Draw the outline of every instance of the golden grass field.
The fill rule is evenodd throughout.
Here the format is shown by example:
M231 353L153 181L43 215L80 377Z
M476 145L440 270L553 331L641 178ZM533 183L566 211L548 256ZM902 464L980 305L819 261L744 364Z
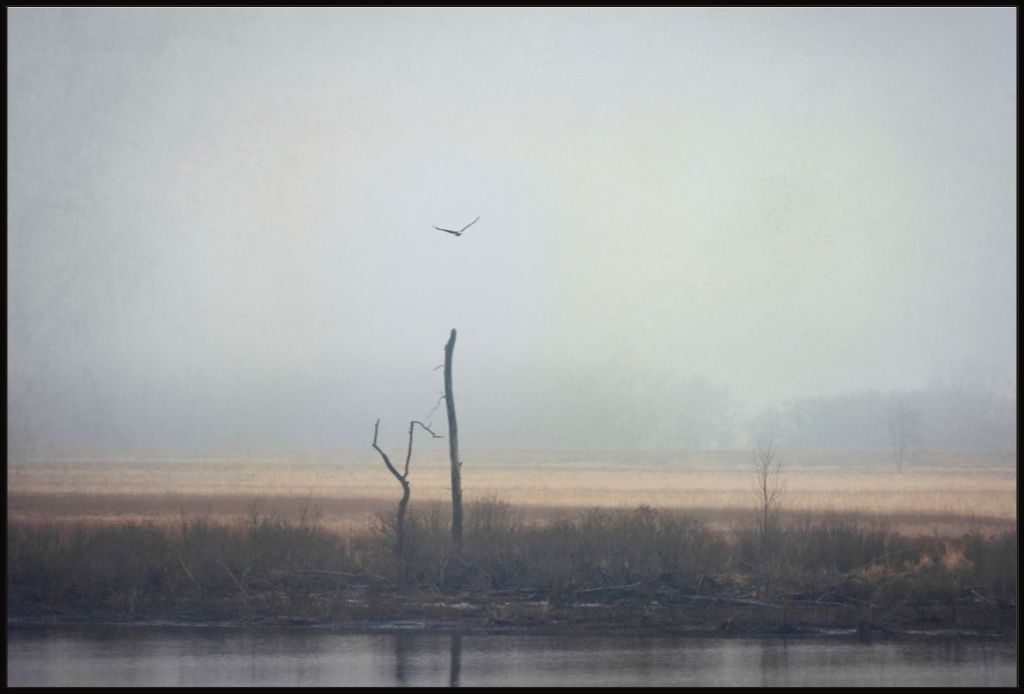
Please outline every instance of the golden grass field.
M323 527L343 533L361 533L377 525L379 515L393 510L401 489L370 447L327 454L241 454L199 457L162 454L130 459L8 461L8 522L116 522L129 520L176 524L183 517L206 516L218 520L243 520L252 511L292 513L311 507L319 510ZM542 522L568 510L592 507L632 508L643 505L686 512L724 529L746 521L755 512L750 451L704 453L491 451L463 451L463 490L467 501L495 498L510 503L524 522ZM995 533L1016 528L1016 455L921 455L898 473L884 454L780 451L786 488L782 507L789 516L830 513L884 525L907 534ZM413 456L410 474L413 509L435 504L445 509L450 495L447 451L438 447ZM404 460L404 451L397 446L389 453L397 464Z

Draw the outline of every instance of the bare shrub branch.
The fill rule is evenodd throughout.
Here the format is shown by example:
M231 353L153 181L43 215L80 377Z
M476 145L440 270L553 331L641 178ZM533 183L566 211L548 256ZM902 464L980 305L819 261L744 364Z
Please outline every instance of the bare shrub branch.
M429 426L417 420L411 420L409 428L409 439L407 453L404 470L403 478L407 477L409 468L413 444L414 425L418 425L430 434L435 439L444 437L435 433Z

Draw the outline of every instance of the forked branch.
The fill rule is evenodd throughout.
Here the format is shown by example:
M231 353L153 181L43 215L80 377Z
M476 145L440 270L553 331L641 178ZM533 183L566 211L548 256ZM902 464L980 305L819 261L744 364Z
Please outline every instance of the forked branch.
M418 425L430 434L434 438L443 438L432 431L428 425L416 420L411 421L409 427L409 436L407 452L403 472L400 473L392 463L387 455L378 445L379 419L375 423L372 446L381 456L389 472L398 480L402 487L403 493L396 512L396 542L395 549L396 553L401 554L403 550L405 537L405 515L411 492L411 488L408 480L415 426Z
M408 460L407 458L405 474L402 474L394 467L386 453L378 446L379 419L375 422L374 435L372 446L381 456L389 472L404 485L408 483L406 479L408 472ZM410 441L410 451L411 449L411 439Z

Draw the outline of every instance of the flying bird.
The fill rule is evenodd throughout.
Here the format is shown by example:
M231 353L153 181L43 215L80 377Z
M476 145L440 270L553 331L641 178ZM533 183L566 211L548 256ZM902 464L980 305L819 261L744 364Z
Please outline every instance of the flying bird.
M467 229L478 221L480 218L478 215L478 217L461 229L457 231L438 227L434 226L433 228L458 236L459 236Z

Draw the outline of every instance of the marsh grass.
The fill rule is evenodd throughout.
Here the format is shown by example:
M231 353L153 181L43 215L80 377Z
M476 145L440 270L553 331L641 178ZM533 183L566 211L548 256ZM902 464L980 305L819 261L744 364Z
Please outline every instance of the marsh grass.
M730 600L752 598L787 609L831 610L830 617L874 621L1005 628L1014 619L1017 579L1016 533L990 537L975 533L945 537L905 536L881 526L863 526L842 517L810 514L779 524L765 553L754 521L723 532L683 513L650 508L566 510L545 523L524 522L522 510L497 498L468 504L463 555L451 553L446 508L439 503L410 511L406 551L396 556L386 515L373 531L343 536L322 528L315 505L287 513L254 504L244 518L226 524L203 516L181 517L176 525L129 522L114 524L8 524L8 610L14 614L98 614L259 618L395 617L424 610L423 595L472 597L503 614L512 608L532 615L536 601L573 611L577 605L634 606L642 616L654 605L683 606L694 600ZM496 596L517 597L518 609Z
M718 455L696 460L652 455L624 463L612 455L581 454L542 461L535 457L496 458L465 466L467 502L462 556L451 553L446 461L426 459L412 469L406 545L401 555L394 554L395 484L375 462L272 461L35 463L8 467L8 610L16 614L101 614L218 617L377 617L422 614L432 595L443 601L473 596L487 603L488 614L551 618L547 611L566 605L562 619L575 620L580 604L602 605L609 615L649 615L653 605L680 610L672 619L729 618L733 599L755 599L781 608L786 621L798 610L820 620L900 621L1004 628L1016 615L1016 469L1006 461L937 458L897 475L887 461L787 459L787 495L771 534L758 534L747 456Z

